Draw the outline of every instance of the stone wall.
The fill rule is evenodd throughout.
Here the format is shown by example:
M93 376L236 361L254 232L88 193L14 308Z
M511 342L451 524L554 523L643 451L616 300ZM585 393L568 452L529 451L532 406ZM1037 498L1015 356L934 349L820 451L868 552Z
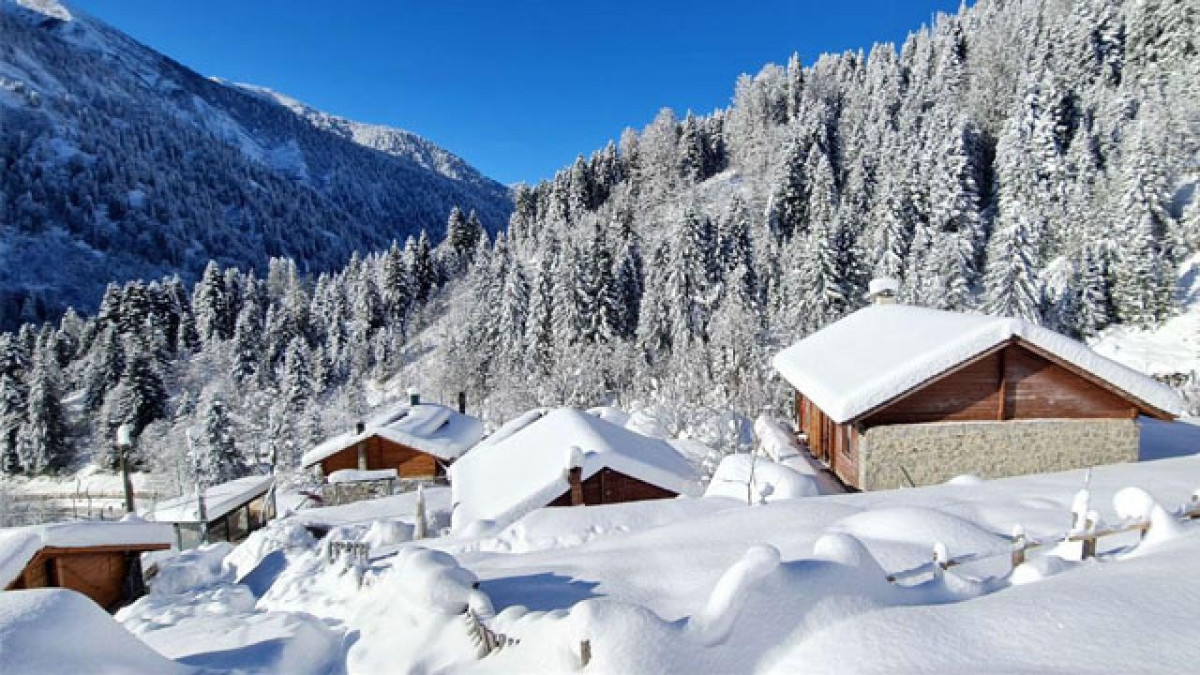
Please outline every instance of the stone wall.
M989 422L952 422L871 427L860 439L859 487L865 491L908 487L905 470L916 485L938 484L962 474L974 474L987 479L1081 468L1098 465L1137 461L1140 432L1134 420L1125 419L1057 420L1021 420Z

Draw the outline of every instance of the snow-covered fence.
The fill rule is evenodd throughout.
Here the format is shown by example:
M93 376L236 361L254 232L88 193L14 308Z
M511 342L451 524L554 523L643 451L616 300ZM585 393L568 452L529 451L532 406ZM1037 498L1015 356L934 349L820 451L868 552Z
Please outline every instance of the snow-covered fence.
M364 542L348 541L333 541L329 543L330 553L330 561L342 561L347 564L356 565L367 565L369 558L369 544Z
M1020 526L1015 527L1010 539L1013 545L1010 554L1012 570L1026 562L1028 551L1035 548L1063 543L1076 543L1080 545L1079 556L1084 560L1097 557L1099 539L1138 532L1140 541L1145 541L1152 530L1158 531L1178 528L1179 523L1200 519L1200 489L1193 495L1189 503L1176 514L1168 513L1144 492L1136 488L1127 488L1116 495L1118 511L1137 511L1136 515L1120 525L1098 529L1094 513L1079 513L1079 509L1073 508L1078 517L1077 526L1071 530L1055 536L1038 539L1030 539ZM895 583L932 573L936 574L949 568L994 558L1007 553L970 553L949 557L942 546L934 546L932 560L919 566L887 575L887 582Z
M495 652L519 643L519 640L507 636L493 631L484 624L473 610L468 608L463 614L469 632L478 650L477 654L478 658L483 658Z

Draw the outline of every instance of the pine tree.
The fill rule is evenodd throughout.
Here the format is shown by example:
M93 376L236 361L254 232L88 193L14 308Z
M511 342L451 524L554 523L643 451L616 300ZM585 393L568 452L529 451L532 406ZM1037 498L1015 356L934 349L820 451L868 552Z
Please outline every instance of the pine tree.
M199 415L202 426L198 446L198 468L205 481L209 484L217 484L224 483L245 475L248 470L244 459L238 449L234 440L233 425L224 402L220 396L209 393L201 403Z
M230 307L224 276L216 263L210 261L193 295L192 305L197 333L205 342L228 339L231 335L234 317L229 315Z
M60 400L60 392L56 366L48 350L40 350L35 353L29 384L27 417L17 434L18 452L20 463L27 473L34 474L60 470L66 467L70 460L70 450L67 435L65 417Z
M990 314L1020 318L1041 324L1041 291L1036 271L1033 265L1033 245L1029 232L1029 219L1022 214L1017 214L996 233L989 244L985 280L984 310Z

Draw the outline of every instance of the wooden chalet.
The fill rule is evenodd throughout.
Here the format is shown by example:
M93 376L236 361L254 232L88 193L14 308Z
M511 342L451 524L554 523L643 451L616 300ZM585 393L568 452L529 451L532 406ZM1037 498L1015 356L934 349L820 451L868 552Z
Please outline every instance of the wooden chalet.
M431 479L443 476L447 465L455 460L479 441L483 434L482 421L438 404L422 404L418 403L398 407L368 422L359 423L354 431L331 438L305 453L301 461L304 468L319 467L322 475L327 477L336 471L351 469L364 471L395 470L400 479Z
M1017 319L946 312L900 305L876 305L859 311L812 335L776 356L774 366L795 388L795 413L798 430L811 451L849 488L872 489L939 482L965 472L992 478L1023 473L1049 471L1137 460L1139 415L1170 421L1180 409L1179 400L1169 388L1101 356L1076 341Z
M77 591L107 610L114 611L144 594L140 553L169 549L173 543L170 528L138 520L113 522L95 521L65 523L0 530L0 575L7 590L55 587Z
M510 523L535 508L610 504L700 494L698 477L692 465L666 441L642 435L590 413L567 407L523 416L516 427L507 425L451 467L455 528L480 520Z

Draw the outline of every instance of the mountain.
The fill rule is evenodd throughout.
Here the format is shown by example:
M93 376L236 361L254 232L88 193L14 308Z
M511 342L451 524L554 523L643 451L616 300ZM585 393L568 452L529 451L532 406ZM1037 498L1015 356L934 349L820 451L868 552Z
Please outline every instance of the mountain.
M317 111L281 94L206 78L97 20L48 0L0 0L0 327L55 316L69 305L93 310L108 282L178 273L186 280L196 280L210 258L230 266L264 270L270 256L293 257L302 271L317 272L342 266L353 252L377 249L425 230L439 239L453 206L476 212L491 232L503 226L511 209L510 192L454 155L409 132L350 121Z

